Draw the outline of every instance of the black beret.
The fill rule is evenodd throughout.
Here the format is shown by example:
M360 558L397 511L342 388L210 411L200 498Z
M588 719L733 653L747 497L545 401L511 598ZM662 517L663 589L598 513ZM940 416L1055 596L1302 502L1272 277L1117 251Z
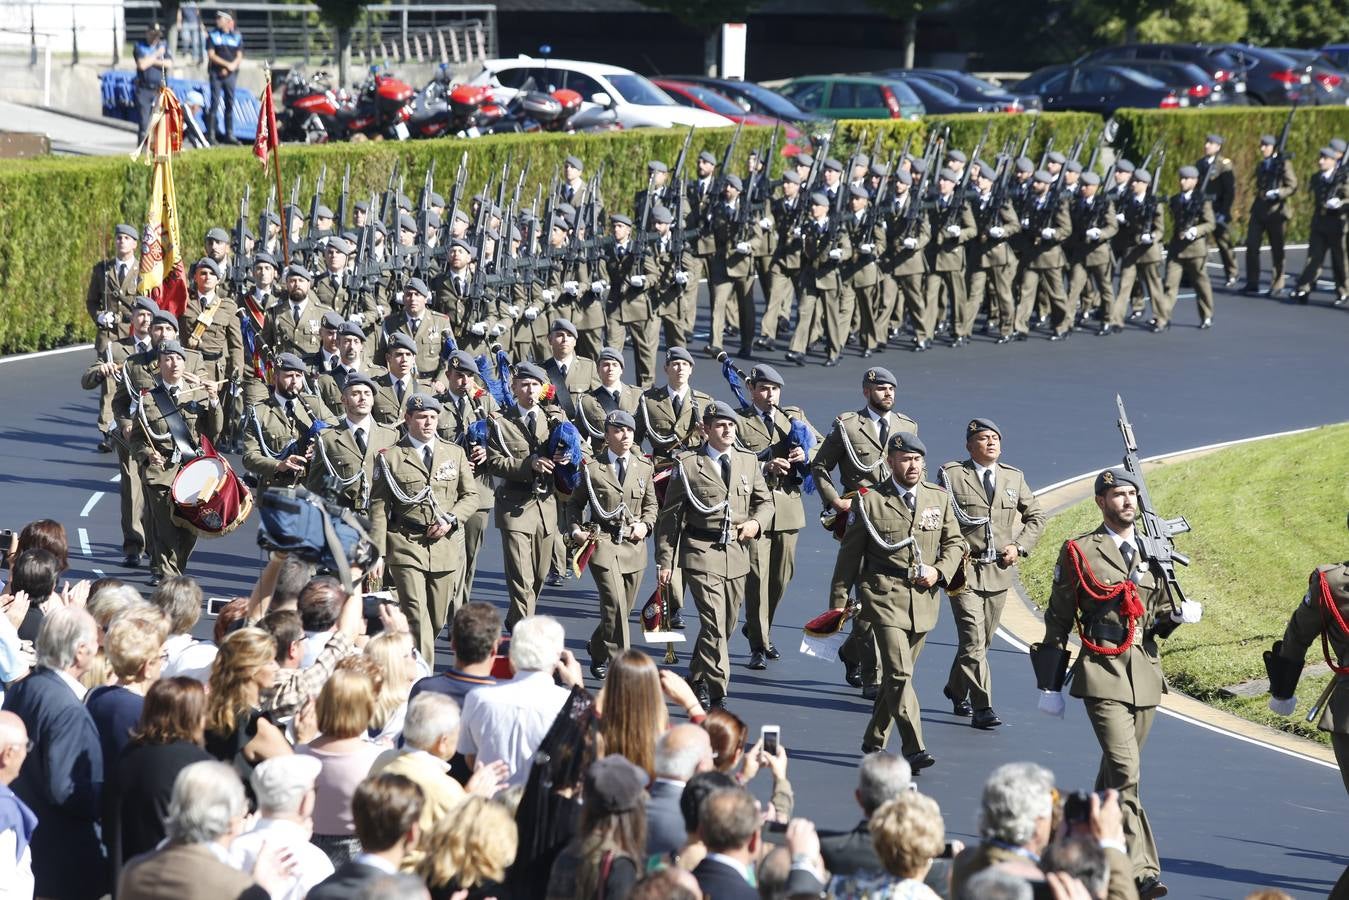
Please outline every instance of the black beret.
M916 434L905 431L901 431L894 434L889 440L887 451L893 453L915 453L926 456L926 447Z
M863 382L866 386L884 385L897 386L897 380L894 374L888 369L881 367L874 367L867 370L864 375Z
M1097 496L1103 495L1111 489L1121 485L1133 486L1136 490L1139 486L1138 481L1135 477L1122 467L1114 467L1101 472L1095 479L1094 491Z
M966 427L966 434L967 438L981 431L986 430L992 431L1001 437L1001 430L991 419L976 417L970 421Z

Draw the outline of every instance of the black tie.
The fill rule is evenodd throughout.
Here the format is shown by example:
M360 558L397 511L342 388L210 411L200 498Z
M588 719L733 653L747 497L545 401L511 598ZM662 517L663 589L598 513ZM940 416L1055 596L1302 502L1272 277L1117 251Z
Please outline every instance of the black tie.
M526 414L526 426L528 431L531 436L536 434L535 428L536 424L536 412L532 410Z
M145 353L148 349L148 345L142 341L137 341L136 348L137 354Z
M465 398L461 396L456 399L456 413L462 424L466 412L465 407Z
M905 504L912 513L916 508L916 498L912 491L904 491L903 496Z
M983 484L987 499L991 504L994 497L994 486L993 477L991 469L986 469L983 474Z
M465 291L464 277L457 275L454 278L455 289L457 293L462 295Z
M178 400L179 391L179 387L175 386L168 387L168 392L172 400L176 403Z
M298 326L301 314L301 305L297 303L298 304L293 304L293 313L294 321Z
M765 425L771 438L773 431L773 419L771 410L767 410L762 413Z
M429 444L423 448L422 457L425 467L429 472L432 467L432 450Z
M676 418L681 415L684 404L683 397L677 394L672 397L672 404Z
M1136 553L1135 548L1131 542L1125 541L1120 545L1120 549L1128 569L1132 570L1134 558Z
M720 460L722 479L729 492L731 481L731 459L729 455L725 453L721 455Z
M367 451L367 443L364 429L359 427L354 430L354 439L362 455L364 455Z
M414 318L409 320L410 329L413 335L415 335L419 328L420 322L419 318Z
M288 418L294 420L295 416L294 401L293 399L287 399L285 402L285 408Z
M119 285L125 280L126 276L127 267L126 263L118 263L117 270L117 280Z
M568 368L567 364L559 364L558 368L561 375L564 380L567 376Z
M890 430L888 416L880 419L880 442L883 453L886 451Z
M625 484L627 469L626 458L621 457L616 460L617 475L618 482L620 486Z

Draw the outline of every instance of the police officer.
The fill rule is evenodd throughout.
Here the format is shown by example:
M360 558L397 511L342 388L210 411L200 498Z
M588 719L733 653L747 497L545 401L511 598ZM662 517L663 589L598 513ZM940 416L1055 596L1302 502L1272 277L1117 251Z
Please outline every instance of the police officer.
M465 543L466 565L461 571L460 585L455 590L453 605L456 610L471 598L479 552L484 540L495 491L495 482L487 470L487 447L488 425L498 405L480 383L474 359L466 351L458 350L451 354L447 364L447 389L439 398L444 409L438 426L442 438L454 442L464 449L477 482L478 510L461 523Z
M289 487L304 481L308 465L313 453L314 422L327 419L331 415L316 396L305 397L305 385L308 369L303 360L291 352L278 355L274 369L274 391L265 402L250 407L243 435L243 466L256 476L258 491L262 492L273 486Z
M355 371L344 380L340 396L340 415L330 427L318 432L314 445L314 454L308 469L306 484L309 489L361 516L368 516L375 459L380 451L394 445L400 436L397 430L378 423L372 416L377 388L368 375Z
M418 649L424 659L434 660L436 636L452 614L451 602L464 564L464 544L460 524L477 510L477 486L464 450L436 435L441 404L428 394L416 393L407 402L404 436L394 447L378 452L371 498L371 541L382 554L398 593L399 604L414 629Z
M658 521L656 542L659 585L670 588L676 566L682 571L700 615L700 630L690 663L689 680L703 709L725 705L730 679L728 643L730 630L738 620L753 546L772 512L772 499L754 454L735 449L737 415L727 404L717 401L704 409L702 423L706 443L697 451L678 456Z
M737 446L756 455L773 499L772 515L761 521L764 534L753 545L746 587L746 624L743 630L750 642L751 652L748 669L766 669L767 661L781 658L771 639L771 626L778 607L794 575L797 539L806 521L801 491L815 450L823 440L800 407L780 403L785 380L771 365L759 364L749 372L750 403L737 410L740 420L737 424Z
M1172 237L1167 249L1168 263L1163 302L1159 304L1154 297L1154 334L1168 330L1183 276L1188 278L1196 293L1201 329L1212 328L1213 300L1211 283L1207 273L1208 237L1215 227L1214 212L1208 198L1197 193L1199 174L1197 167L1187 165L1179 168L1180 191L1171 197Z
M1047 519L1021 471L1001 462L1001 435L999 427L987 418L974 418L965 428L967 459L949 462L939 470L938 481L947 490L968 551L960 573L947 589L957 629L958 645L944 692L957 716L972 716L973 727L987 729L1002 724L991 704L991 670L986 658L1020 559L1031 554ZM963 579L963 590L956 589Z
M657 508L652 464L634 449L635 419L626 411L617 408L603 418L604 449L583 462L580 484L565 505L566 528L573 543L581 547L590 542L595 549L587 564L596 583L600 604L599 621L589 641L590 671L597 679L604 680L610 658L632 646L627 625L647 563L647 540L655 531Z
M860 490L850 510L831 587L831 606L843 606L855 579L860 603L858 619L871 624L882 670L881 687L861 746L864 754L885 749L892 722L899 725L902 752L915 772L933 765L936 759L925 748L913 675L928 632L935 626L940 608L939 586L951 583L966 548L945 490L923 480L926 448L912 431L899 431L886 443L889 477L869 489Z
M1266 234L1269 238L1272 276L1268 294L1272 296L1284 288L1284 247L1286 226L1292 215L1288 199L1297 190L1298 182L1292 165L1285 155L1278 152L1278 140L1272 135L1265 134L1260 139L1261 161L1256 165L1254 192L1248 223L1247 238L1246 279L1241 289L1242 293L1258 293L1260 283L1260 250Z
M239 69L244 57L242 36L237 32L231 11L221 10L216 12L216 28L208 33L206 40L208 69L210 88L210 103L207 115L208 137L213 143L236 144L233 127L234 98ZM215 133L217 122L223 117L224 132L220 134Z
M1349 305L1349 277L1346 273L1346 214L1349 210L1349 182L1337 168L1336 152L1332 147L1321 149L1318 163L1319 171L1310 181L1310 192L1313 203L1310 243L1306 264L1292 296L1299 304L1306 304L1320 272L1326 252L1330 253L1336 295L1335 306Z
M163 40L163 29L156 20L147 25L144 39L136 43L133 52L133 60L136 67L135 86L138 117L138 143L144 141L148 132L155 103L173 65L172 51Z
M807 349L823 325L827 345L824 366L836 366L844 345L852 311L844 307L843 263L852 256L852 246L845 227L829 221L830 201L825 192L819 191L810 194L810 216L802 234L802 265L798 303L798 321L786 359L804 367Z
M1223 136L1212 132L1205 137L1204 154L1195 164L1202 182L1207 176L1207 191L1214 210L1215 228L1212 234L1212 241L1217 247L1224 272L1225 287L1233 287L1236 283L1237 268L1230 231L1232 208L1235 197L1235 173L1231 159L1222 156ZM1210 167L1214 167L1211 174L1206 175Z

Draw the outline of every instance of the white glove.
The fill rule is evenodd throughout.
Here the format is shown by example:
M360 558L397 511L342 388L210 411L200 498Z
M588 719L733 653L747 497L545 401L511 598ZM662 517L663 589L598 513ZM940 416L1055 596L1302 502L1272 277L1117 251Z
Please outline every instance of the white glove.
M1123 224L1126 220L1126 215L1121 212L1120 213L1116 213L1115 218L1118 224Z
M628 277L627 281L630 286L639 289L645 287L646 281L645 275L637 274Z
M1275 200L1279 199L1280 195L1278 189L1270 189L1265 192L1265 198L1271 200Z
M1099 239L1101 235L1101 229L1093 227L1088 229L1085 234L1089 241L1095 241Z
M115 327L116 318L114 313L110 312L103 312L98 314L97 319L98 325L105 328L111 328Z
M1325 204L1326 208L1332 210L1337 210L1344 204L1340 197L1329 197Z
M576 280L568 280L563 283L562 287L564 293L572 295L578 294L579 284Z
M543 289L541 292L541 298L545 304L552 303L555 298L555 293L550 289Z
M688 284L690 279L689 273L685 271L679 271L674 274L674 279L676 283L682 286Z
M1044 714L1062 719L1065 715L1066 709L1066 701L1062 691L1039 691L1038 708Z
M1268 702L1268 708L1277 715L1284 716L1290 716L1294 713L1297 703L1297 696L1284 699L1278 698L1271 696Z
M864 254L869 255L873 255L875 251L875 245L870 242L859 244L859 250Z
M506 330L504 325L497 323L491 327L491 335L495 337L501 335Z
M474 335L484 336L487 332L487 323L484 321L480 321L472 324L469 329Z
M609 285L603 279L592 281L590 287L592 292L596 294L602 294L607 291Z
M378 317L382 319L388 315L389 309L381 305L377 305L377 309Z
M1182 239L1186 241L1192 241L1196 240L1198 236L1197 229L1193 227L1186 230L1182 235Z
M748 255L752 249L750 243L743 241L741 241L736 243L734 248L737 253L744 255Z
M828 258L835 261L839 261L842 260L844 254L842 248L835 248L828 251Z
M520 314L520 306L512 304L506 307L505 310L506 314L513 318L518 318Z
M364 314L361 312L355 312L349 317L349 321L359 326L364 325Z
M1187 624L1195 624L1200 622L1202 617L1202 603L1195 601L1190 601L1186 600L1181 603L1181 609L1177 612L1171 612L1171 621Z
M904 248L910 250L916 249L918 244L917 239L912 237L905 237L902 242Z
M944 230L947 235L951 237L958 237L961 229L958 225L948 225Z
M1030 222L1029 218L1022 218L1020 221L1020 226L1023 228L1027 228L1030 226Z
M1055 237L1055 232L1053 228L1047 228L1042 229L1040 233L1043 240L1053 240Z
M1151 232L1145 232L1140 236L1140 240L1142 244L1146 245L1150 245L1153 241L1153 237Z
M797 226L792 228L791 233L791 237L798 239L802 237L802 232L801 227Z
M772 219L767 217L763 217L758 220L758 224L760 228L766 230L772 227Z
M1000 239L1006 236L1006 230L1003 226L996 225L989 228L988 235L995 239Z
M529 321L535 320L539 314L540 310L535 306L532 305L524 309L524 317Z

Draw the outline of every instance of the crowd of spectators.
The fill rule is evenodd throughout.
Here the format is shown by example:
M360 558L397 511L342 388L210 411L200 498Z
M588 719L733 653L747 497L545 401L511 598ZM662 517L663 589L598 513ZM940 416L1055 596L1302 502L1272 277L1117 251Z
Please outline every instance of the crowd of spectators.
M978 839L967 847L947 836L948 813L917 789L905 758L881 751L860 759L855 792L859 821L817 823L796 806L785 747L768 752L735 714L720 708L705 714L687 683L636 649L616 655L597 694L587 690L560 623L544 615L524 618L505 639L498 610L478 601L458 609L449 627L452 663L438 673L416 653L405 617L387 603L369 620L361 598L296 558L273 557L250 597L237 600L217 619L213 641L196 639L202 592L190 578L167 578L148 598L114 579L64 584L65 532L49 521L23 529L0 601L0 668L5 690L0 722L0 892L6 896L140 900L355 900L361 898L460 900L760 900L838 898L1129 900L1136 897L1116 793L1061 796L1051 771L1031 763L1008 763L990 773L977 812L955 813L977 823Z

